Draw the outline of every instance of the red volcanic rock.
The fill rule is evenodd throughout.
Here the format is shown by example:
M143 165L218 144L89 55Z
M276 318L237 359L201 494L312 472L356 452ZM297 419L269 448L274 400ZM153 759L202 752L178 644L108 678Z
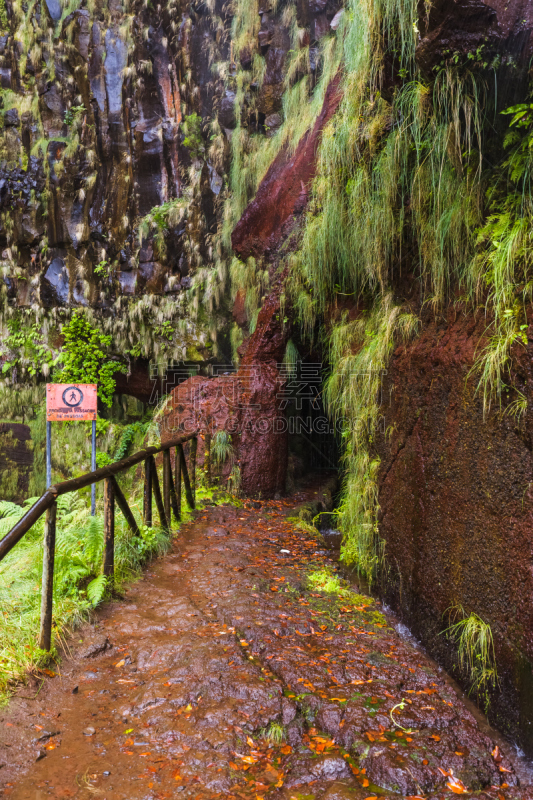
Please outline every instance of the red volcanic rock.
M308 193L316 173L316 158L324 127L329 121L337 109L342 96L339 87L341 77L338 73L327 89L322 110L312 130L307 132L302 138L294 154L290 159L287 147L281 151L269 169L259 188L255 198L248 206L232 233L232 247L243 258L262 255L275 249L283 239L292 216L303 211L308 201Z
M236 462L241 469L241 491L248 496L270 497L285 491L288 444L285 417L281 407L280 393L283 384L277 366L283 358L289 333L287 326L283 326L280 320L280 298L281 284L279 282L261 309L254 334L250 338L246 354L237 373L213 378L193 377L178 386L172 393L171 407L164 420L162 427L162 441L173 437L180 430L214 434L219 430L231 433ZM199 466L203 464L203 448L199 447Z
M468 615L473 612L490 624L495 642L500 687L492 696L490 714L533 753L533 572L530 565L533 551L533 459L531 449L532 347L515 346L513 382L529 401L522 420L501 411L497 402L484 420L481 394L476 392L479 375L468 377L476 357L484 346L485 318L459 315L453 309L446 320L428 321L420 337L410 344L397 347L383 380L383 432L378 443L381 465L379 482L380 532L386 543L386 560L390 567L384 588L388 601L402 613L419 639L453 673L455 660L442 632L447 626L446 610L461 604ZM512 392L501 400L506 407L519 396Z

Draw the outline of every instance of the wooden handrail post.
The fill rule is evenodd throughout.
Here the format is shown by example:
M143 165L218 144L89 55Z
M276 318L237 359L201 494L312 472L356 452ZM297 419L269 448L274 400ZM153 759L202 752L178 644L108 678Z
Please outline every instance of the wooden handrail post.
M165 512L162 499L154 456L151 456L151 470L153 491L162 528L169 530L169 525Z
M114 540L115 512L113 476L104 480L104 553L103 574L112 581L114 574Z
M41 599L41 612L39 642L40 649L50 652L51 646L52 617L53 603L53 589L56 531L57 500L46 510L43 550L43 565Z
M205 435L204 467L204 471L206 487L211 487L211 439L212 441L211 433L207 432Z
M170 490L171 480L171 469L170 450L163 451L163 502L165 514L169 527L171 526L171 494Z
M180 458L186 497L189 506L192 511L195 507L195 503L191 489L185 456L183 447L180 443L179 448Z
M114 476L109 479L112 483L116 502L134 535L140 535L140 530L138 525L125 497L120 488Z
M170 497L171 503L175 518L178 523L181 519L181 476L179 477L180 485L179 502L173 477L169 450L169 461L170 471L169 469ZM179 457L175 460L176 470L180 464Z
M193 500L196 504L196 473L197 451L198 439L196 436L191 440L189 452L190 456L190 476L192 487Z
M151 456L145 459L144 495L143 514L144 524L148 527L152 527L152 467Z
M179 447L176 447L175 452L175 481L177 501L177 505L179 512L179 517L181 520L182 496L182 477L181 458L180 454Z

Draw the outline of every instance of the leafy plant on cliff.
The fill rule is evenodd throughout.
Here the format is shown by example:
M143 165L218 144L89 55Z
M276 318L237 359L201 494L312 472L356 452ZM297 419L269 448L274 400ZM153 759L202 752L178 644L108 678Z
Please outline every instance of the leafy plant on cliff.
M182 144L188 149L193 160L197 160L201 158L206 150L202 136L202 119L197 113L192 113L184 118L182 125L185 136Z
M227 431L219 430L214 435L212 443L212 451L214 462L220 467L229 459L233 459L234 449L231 440L231 436Z
M532 268L533 252L531 241L533 230L533 204L532 193L533 167L533 103L513 106L502 113L512 115L510 129L503 143L509 154L503 163L498 180L491 185L487 193L489 217L479 231L477 240L479 252L473 264L477 282L481 289L488 292L487 306L494 316L494 334L489 345L482 353L476 366L480 369L485 408L490 408L492 397L500 394L508 369L511 346L516 342L527 344L525 303L532 298L533 280Z
M69 322L62 327L62 334L64 338L64 343L61 354L62 368L55 376L56 380L65 383L93 383L98 384L98 397L110 408L116 384L114 376L117 372L127 372L126 367L108 358L106 351L111 343L112 337L101 333L97 328L92 325L84 312L80 310L74 312Z
M15 380L21 381L26 374L32 378L40 374L47 376L52 368L58 363L59 355L51 349L45 340L40 325L25 312L22 312L5 321L8 333L0 345L0 358L4 359L2 366L2 374L12 375Z
M5 0L0 0L0 30L4 31L8 31L8 20L6 7Z
M143 218L139 224L139 240L141 244L155 229L155 235L154 240L161 253L166 253L166 244L165 237L167 232L172 228L176 228L186 217L188 209L188 203L190 199L182 197L167 202L155 207Z

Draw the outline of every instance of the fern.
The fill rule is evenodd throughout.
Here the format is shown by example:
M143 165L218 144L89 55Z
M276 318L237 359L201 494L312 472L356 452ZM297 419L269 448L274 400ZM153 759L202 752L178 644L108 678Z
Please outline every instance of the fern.
M96 570L103 554L104 538L104 523L103 518L95 516L90 518L87 525L84 530L85 537L84 551L84 555L88 563Z
M107 586L107 576L101 574L89 583L86 590L88 599L89 599L93 606L98 605L104 597Z
M231 442L231 438L229 433L225 431L217 431L213 439L213 455L215 463L220 466L226 462L228 458L232 459L234 450Z

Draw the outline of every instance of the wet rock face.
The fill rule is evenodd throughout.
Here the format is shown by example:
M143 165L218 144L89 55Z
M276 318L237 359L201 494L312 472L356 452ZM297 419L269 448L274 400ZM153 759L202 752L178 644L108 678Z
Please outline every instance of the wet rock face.
M295 154L291 157L286 149L280 152L261 184L255 198L247 208L232 234L232 247L242 258L266 256L272 256L288 234L294 218L306 209L311 185L316 173L316 156L324 127L336 111L342 96L339 90L340 75L333 80L326 93L323 109L312 130L305 134L299 145Z
M198 239L199 256L206 257L205 234L215 224L214 201L222 188L216 178L191 197L190 206L201 225L194 230L176 232L171 250L154 254L164 274L152 282L137 270L139 245L136 225L154 207L181 197L190 184L191 150L184 144L183 115L197 113L203 126L212 122L224 89L222 81L214 76L211 63L228 59L230 18L222 0L206 6L180 0L155 8L118 3L89 10L81 8L64 17L60 3L50 0L42 11L34 7L22 50L20 20L11 14L12 27L0 41L0 75L4 91L0 139L0 249L5 270L12 269L12 300L22 307L37 302L48 308L70 304L109 305L119 296L179 293L181 274L186 274L190 248L184 248L185 240ZM111 281L93 271L102 260L111 266ZM127 249L131 275L124 277L122 250ZM24 290L29 280L33 291Z
M379 487L380 535L385 539L387 564L391 567L384 589L390 602L400 610L416 634L451 672L457 660L441 633L448 625L447 609L460 605L490 624L495 643L500 689L492 694L490 713L495 721L533 753L532 707L533 621L533 581L529 557L533 544L531 517L533 513L531 439L531 346L516 348L514 384L528 399L528 409L520 419L504 411L517 396L513 391L502 398L502 409L494 407L484 420L481 397L475 393L476 380L468 378L476 354L483 345L484 319L458 318L452 312L444 324L429 323L419 338L409 345L397 348L383 382L385 428L393 431L390 440L380 439L379 452L382 458Z
M498 53L503 57L526 63L533 49L533 10L528 0L494 0L487 3L483 0L461 0L451 3L446 0L432 2L429 16L424 22L425 14L421 14L422 26L422 40L418 46L416 55L418 63L428 72L451 53L456 52L463 56L474 54L481 46L485 53Z
M188 432L199 430L203 437L207 434L214 436L217 431L224 431L231 435L234 459L240 470L240 489L247 496L269 498L286 491L288 441L283 408L283 383L279 372L290 330L280 325L280 284L265 301L259 315L255 332L250 339L245 355L237 372L213 378L192 377L173 390L171 406L162 424L162 440L174 437L181 430ZM199 466L204 464L204 448L199 446ZM228 477L231 467L229 462L221 472L224 478Z
M33 464L33 454L30 429L26 424L0 423L0 498L9 500L18 503L26 499L28 495L29 479Z

